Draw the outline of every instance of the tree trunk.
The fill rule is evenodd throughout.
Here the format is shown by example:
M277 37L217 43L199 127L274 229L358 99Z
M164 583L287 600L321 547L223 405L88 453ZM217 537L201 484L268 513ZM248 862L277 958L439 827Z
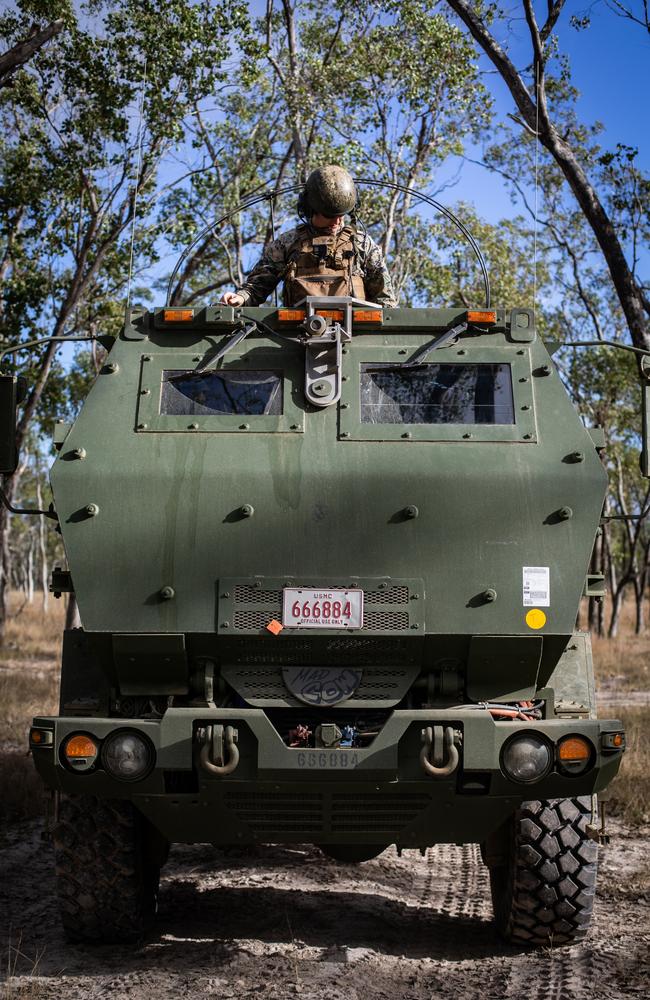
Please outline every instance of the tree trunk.
M648 329L647 300L628 264L615 228L573 149L558 132L548 116L544 77L545 60L544 45L564 5L564 0L548 5L549 20L540 33L534 16L531 0L523 0L534 56L534 64L538 73L538 83L534 100L519 73L505 51L490 32L474 7L465 0L446 0L491 61L508 87L527 128L549 152L562 172L592 230L605 258L621 307L626 318L632 341L636 347L645 350L650 349L650 333Z

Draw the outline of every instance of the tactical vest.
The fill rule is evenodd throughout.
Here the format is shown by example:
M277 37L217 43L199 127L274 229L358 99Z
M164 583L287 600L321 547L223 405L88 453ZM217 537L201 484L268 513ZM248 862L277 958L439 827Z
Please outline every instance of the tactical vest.
M357 253L354 230L347 226L335 234L320 235L312 231L306 226L300 226L294 244L289 248L284 279L283 301L286 306L292 306L307 296L352 296L365 299L365 288L362 275L356 273Z

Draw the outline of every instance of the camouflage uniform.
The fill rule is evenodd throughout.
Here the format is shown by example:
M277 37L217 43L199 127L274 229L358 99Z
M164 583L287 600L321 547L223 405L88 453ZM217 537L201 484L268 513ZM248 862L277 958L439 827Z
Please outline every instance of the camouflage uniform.
M259 261L249 273L246 282L235 291L244 296L248 305L258 305L264 302L285 275L291 252L301 240L310 234L317 234L321 232L313 227L302 224L283 233L273 242L266 246ZM363 278L367 300L389 307L398 305L389 272L380 248L367 234L357 233L355 237L357 249L357 262L354 272Z

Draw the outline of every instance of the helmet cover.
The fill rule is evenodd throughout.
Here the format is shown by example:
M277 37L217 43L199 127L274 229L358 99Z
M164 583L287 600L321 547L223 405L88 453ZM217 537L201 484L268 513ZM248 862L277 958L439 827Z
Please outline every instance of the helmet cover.
M306 181L304 192L304 200L312 214L319 214L329 218L345 215L353 211L356 206L357 198L356 188L352 176L341 166L330 164L312 171Z

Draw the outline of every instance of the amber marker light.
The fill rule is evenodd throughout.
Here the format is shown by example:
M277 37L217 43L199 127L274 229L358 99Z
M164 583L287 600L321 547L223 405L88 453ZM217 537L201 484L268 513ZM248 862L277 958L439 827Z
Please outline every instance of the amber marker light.
M305 319L305 310L279 309L277 314L279 322L300 322Z
M163 313L164 321L173 323L180 322L191 322L194 317L194 309L165 309Z
M467 319L468 323L481 324L487 324L492 325L497 323L497 316L496 311L486 310L488 311L467 311Z
M619 732L606 732L601 734L601 748L605 751L611 751L624 750L626 746L625 732L617 731Z
M343 311L337 310L317 309L315 314L324 317L322 318L330 319L336 321L343 321L344 317Z
M79 734L74 734L67 738L63 745L62 749L63 757L70 768L76 771L89 771L94 765L98 755L98 746L94 739L87 734Z
M377 323L381 324L383 319L383 314L382 310L354 310L354 322L369 323Z
M572 735L561 739L558 744L558 762L561 769L570 774L578 774L584 772L590 764L593 754L593 745L584 736Z

